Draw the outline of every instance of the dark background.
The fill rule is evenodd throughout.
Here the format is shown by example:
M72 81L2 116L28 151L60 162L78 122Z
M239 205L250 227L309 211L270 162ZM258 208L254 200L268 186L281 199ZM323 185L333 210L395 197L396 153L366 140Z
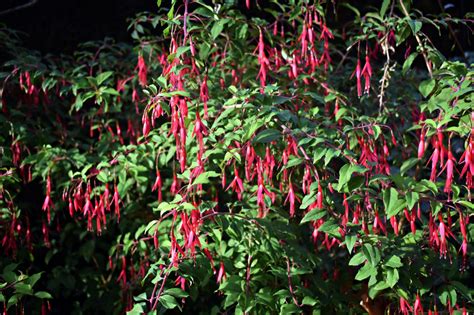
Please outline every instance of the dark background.
M24 45L29 48L36 49L42 52L61 53L68 53L75 49L79 43L92 40L101 40L105 37L112 37L119 41L131 41L130 34L127 30L128 25L127 18L133 18L138 12L149 11L153 12L157 10L156 1L152 0L38 0L33 6L0 16L0 24L4 24L8 27L27 33L24 39ZM0 0L0 12L16 6L30 2L29 0Z
M142 11L157 12L156 0L38 0L33 6L6 14L1 13L6 10L31 1L28 0L0 0L0 24L4 24L13 29L21 31L28 35L24 38L24 45L28 48L36 49L44 53L71 53L79 43L91 40L101 40L105 37L111 37L119 41L131 41L130 33L126 30L128 25L127 19ZM473 11L474 0L414 0L415 7L425 15L442 13L441 5L446 7L446 12L455 17L464 17L465 13ZM446 40L445 36L449 36L447 29L440 37L434 29L424 29L440 50L449 57L461 55L460 45L467 51L471 49L472 33L467 27L452 25L460 44L452 50L452 40ZM338 14L337 20L333 17L328 17L330 24L348 22L353 16L350 11L342 10ZM370 0L362 1L348 1L362 11L369 6L379 7L382 1ZM268 0L251 0L251 4L257 2L262 6ZM344 1L335 0L336 4ZM244 1L242 0L242 10Z

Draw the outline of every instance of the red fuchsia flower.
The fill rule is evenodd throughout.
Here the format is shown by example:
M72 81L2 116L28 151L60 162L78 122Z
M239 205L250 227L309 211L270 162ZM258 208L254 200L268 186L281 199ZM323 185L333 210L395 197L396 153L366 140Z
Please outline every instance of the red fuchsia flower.
M158 201L161 202L162 200L162 182L161 175L157 166L156 171L156 179L154 184L152 188L152 191L157 191L158 193Z
M449 147L448 152L448 159L443 169L446 168L446 180L444 190L444 192L449 193L452 191L452 184L454 172L454 162L455 160L452 153L451 148L452 147Z
M379 211L375 211L375 215L373 225L373 232L377 234L379 229L382 230L383 233L386 234L386 230L385 226L383 222L380 218L378 212Z
M312 183L311 172L309 165L306 165L302 181L302 192L305 194L309 193L309 189Z
M390 219L390 222L396 236L397 235L398 237L399 233L399 228L396 216L392 216Z
M421 300L418 294L417 294L413 309L413 314L416 315L420 314L424 314L423 308L422 305Z
M295 202L296 198L295 195L291 181L290 180L288 194L286 199L285 200L285 205L289 200L290 204L290 217L293 217L295 213Z
M258 60L260 65L260 69L257 78L259 78L261 87L263 91L263 89L266 85L267 72L269 67L269 61L265 53L265 45L264 43L262 31L260 29L258 47Z
M357 91L358 97L361 97L362 95L361 75L361 66L360 59L358 59L357 62L356 67L352 75L351 76L351 80L355 74L357 86Z
M425 144L425 133L427 133L423 130L422 130L420 135L420 139L418 147L418 159L421 159L423 157L425 150L426 145Z
M51 245L49 238L49 230L46 221L43 220L42 225L43 241L46 247L49 248Z
M412 308L406 300L402 297L400 297L399 302L400 306L400 310L403 315L407 315L413 310Z
M463 241L460 250L462 252L463 258L463 264L467 264L467 249L468 245L467 238L467 233L466 226L468 225L469 221L469 216L464 217L462 213L460 213L459 221L461 233L463 238Z
M446 233L446 227L443 221L442 215L440 214L438 214L438 218L440 222L438 228L438 232L440 236L439 240L440 240L439 244L440 256L446 258L447 250Z
M365 60L365 64L362 70L361 74L364 78L365 82L364 89L364 93L369 94L370 88L370 79L372 75L372 68L371 68L369 56L366 53Z
M270 148L267 145L266 149L266 153L264 161L264 169L265 173L269 179L273 178L273 171L276 164L274 156L271 152Z
M114 184L114 193L113 198L115 210L115 214L117 217L117 221L121 220L120 219L120 205L119 207L120 198L117 186L118 185Z
M245 159L246 163L245 168L245 174L246 180L250 182L254 177L255 175L255 169L253 163L255 159L256 154L252 146L249 141L246 146L245 153Z
M201 250L203 251L203 252L208 259L209 261L214 275L216 272L216 270L214 266L214 261L212 256L210 252L207 248L205 248Z
M405 216L407 220L408 221L410 222L410 226L412 233L412 234L416 234L416 224L415 226L416 215L414 210L413 209L411 215L405 207L404 212Z
M204 119L207 119L208 117L208 106L207 104L209 99L209 95L207 81L208 78L207 75L205 75L202 81L200 89L200 99L203 104L204 112Z
M207 131L205 126L201 120L200 116L199 111L196 111L196 116L194 129L193 131L193 135L197 136L199 148L198 153L198 160L201 160L204 152L203 137L205 135L207 135Z
M176 175L176 171L173 171L173 180L170 188L170 192L173 196L176 195L180 188L180 184Z
M126 260L125 256L122 256L121 258L122 264L121 273L120 271L119 275L117 279L117 282L121 282L122 283L122 287L126 287L127 283L127 278L126 269L127 263L126 265Z
M147 68L145 62L145 61L142 55L139 55L138 58L137 69L138 67L138 77L140 85L145 86L147 83Z
M439 147L439 143L437 139L438 138L433 138L434 145L433 145L435 149L434 149L433 153L430 158L431 162L431 171L430 180L434 182L436 181L437 166L439 159L440 152Z
M441 129L439 128L438 127L436 136L438 140L438 144L440 152L440 157L441 165L445 164L444 163L444 160L447 155L447 151L443 143L443 133ZM439 120L441 120L441 117L439 117Z
M143 128L142 133L143 131L143 136L147 136L149 133L151 129L151 124L150 119L146 111L147 110L145 110L142 116L142 122Z
M48 175L46 183L46 195L45 199L43 203L42 209L43 211L47 211L47 219L49 223L51 220L50 211L53 206L53 204L51 198L51 179L50 175Z
M318 182L318 190L317 194L316 207L320 209L324 208L323 207L323 192L322 187L319 181Z
M181 288L181 290L185 291L186 289L186 279L184 277L180 276L178 276L175 281L175 285Z
M232 188L232 189L237 195L238 200L241 200L242 196L242 192L244 191L243 182L239 175L237 167L236 167L234 163L234 178L231 183L226 190L226 191L230 189L228 188Z
M300 41L301 45L301 58L302 58L306 57L307 53L308 43L306 38L307 36L307 29L306 22L303 22L303 26L301 34L298 40Z
M319 61L319 63L323 63L326 71L328 67L332 60L331 59L329 52L329 39L333 39L334 37L330 30L327 27L321 20L320 23L321 31L320 40L323 39L324 41L323 48L323 52Z
M474 175L474 128L472 128L470 138L467 146L459 161L460 164L464 163L464 166L461 172L460 177L462 178L465 174L466 178L466 183L468 187L469 191L472 187L472 178Z
M226 275L224 263L221 260L220 265L220 266L217 277L217 283L219 283L219 284L224 280L226 279Z

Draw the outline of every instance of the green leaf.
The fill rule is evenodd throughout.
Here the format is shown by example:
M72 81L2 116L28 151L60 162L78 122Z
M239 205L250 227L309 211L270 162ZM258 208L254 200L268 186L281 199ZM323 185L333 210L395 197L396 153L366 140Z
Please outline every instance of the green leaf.
M386 281L388 285L392 288L395 286L399 279L399 274L398 269L389 268L387 271L387 277Z
M284 304L281 306L280 313L281 314L286 314L301 313L301 311L299 307L294 304Z
M205 172L201 174L194 180L192 184L195 185L200 184L204 184L209 183L209 178L212 177L219 177L220 175L219 173L212 171L208 171L210 172Z
M396 256L397 255L392 255L385 263L386 266L394 268L398 268L403 266L402 262L401 261L400 257Z
M300 223L301 224L311 221L314 221L319 219L325 216L326 214L326 210L320 209L313 209L304 216Z
M42 299L51 299L53 298L51 294L47 292L43 291L39 291L35 293L34 296L39 298Z
M15 293L17 293L25 295L32 295L33 293L33 291L31 285L24 283L20 283L22 282L15 284L14 289L15 287Z
M355 277L356 280L360 281L368 278L372 276L377 274L377 270L375 267L370 264L365 264L358 272Z
M408 209L411 210L419 200L419 193L411 191L408 191L405 196L407 204Z
M345 236L345 243L347 248L349 252L350 253L351 253L354 246L357 240L357 235L353 234L349 234Z
M344 186L348 183L351 178L353 173L364 173L368 170L365 167L358 165L345 164L339 171L339 179L338 184L336 188L337 191L341 192Z
M97 179L103 183L107 183L108 181L108 177L106 173L108 171L103 170L101 171L97 174Z
M406 73L410 68L413 62L418 55L418 53L417 52L413 52L415 53L410 54L408 58L407 58L403 64L402 70L402 74L405 75Z
M387 10L389 6L391 1L389 0L384 0L381 7L380 12L380 16L383 17L384 17Z
M375 248L370 244L365 244L362 246L362 250L365 256L371 265L375 267L378 263L380 260L380 254L377 253L377 249Z
M105 71L107 72L100 73L96 78L97 84L100 85L106 80L113 75L113 71Z
M338 121L347 111L347 109L343 107L341 108L337 111L337 112L335 116L335 120Z
M422 27L422 22L417 20L409 19L408 22L409 25L413 33L413 34L417 34L421 29Z
M171 309L175 308L178 304L174 296L164 294L159 298L159 302L167 309Z
M384 192L383 196L383 200L387 217L389 218L396 215L404 208L406 203L403 199L398 199L399 194L398 194L397 190L392 187L390 189L386 189Z
M411 158L405 161L404 161L400 169L400 173L401 175L405 175L407 171L417 164L419 161L419 159L417 158Z
M361 252L359 252L353 256L349 262L349 266L357 266L363 263L367 260L363 253Z
M144 313L144 311L143 306L139 303L135 303L133 309L127 312L126 314L129 315L140 315Z
M30 276L30 277L25 281L33 287L39 279L40 279L43 272L39 272L41 273L37 273Z
M255 136L253 140L254 143L269 143L278 139L281 137L281 132L275 129L267 129L262 131Z
M165 290L164 293L165 294L171 295L175 297L181 298L185 298L189 296L189 294L185 291L179 288L172 288Z
M317 197L317 195L318 194L312 193L309 194L304 196L301 203L300 209L305 209L307 208L316 201ZM310 213L309 211L308 213Z
M211 29L211 36L214 41L221 33L224 27L228 20L226 19L220 19L214 23Z
M435 80L433 79L428 79L430 80L426 80L420 83L419 88L420 93L426 98L429 94L430 95L433 90L435 86Z
M308 305L312 306L316 305L317 302L318 301L313 298L308 296L305 296L302 301L302 305Z

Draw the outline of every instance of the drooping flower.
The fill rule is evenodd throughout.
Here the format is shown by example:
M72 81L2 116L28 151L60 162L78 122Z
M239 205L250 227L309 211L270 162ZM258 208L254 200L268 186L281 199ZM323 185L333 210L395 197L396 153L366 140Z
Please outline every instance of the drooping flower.
M360 59L358 59L357 62L356 67L352 75L351 76L351 80L354 76L356 77L357 91L358 97L361 97L362 95L361 75L361 66Z
M369 55L366 55L365 58L365 64L362 70L361 74L364 78L365 83L364 88L364 93L369 94L370 88L370 81L372 74L372 69L370 63Z
M145 86L147 83L147 68L145 62L145 61L142 55L139 55L138 58L137 69L138 67L138 77L140 85Z

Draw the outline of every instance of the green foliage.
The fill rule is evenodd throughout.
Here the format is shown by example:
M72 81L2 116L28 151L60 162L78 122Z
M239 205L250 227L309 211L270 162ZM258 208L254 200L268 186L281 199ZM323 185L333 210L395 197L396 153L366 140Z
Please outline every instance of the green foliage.
M466 23L462 20L429 18L410 8L409 1L383 1L380 8L356 7L345 2L333 8L354 13L354 22L346 29L328 28L325 5L303 1L250 3L250 11L233 0L211 6L196 0L183 6L172 0L171 7L139 15L129 24L135 47L107 40L84 44L74 56L43 56L23 50L10 32L0 32L14 55L4 66L0 123L1 154L0 175L0 230L4 252L31 276L18 275L15 264L3 270L0 299L9 306L37 309L33 297L50 300L55 312L157 314L170 310L188 313L284 314L297 313L376 313L402 311L406 303L415 309L472 309L472 289L469 282L474 230L468 223L474 211L471 199L474 170L474 118L472 114L472 65L445 59L424 34L426 27L442 28L449 22ZM401 58L411 45L416 51ZM414 68L420 59L427 69Z

